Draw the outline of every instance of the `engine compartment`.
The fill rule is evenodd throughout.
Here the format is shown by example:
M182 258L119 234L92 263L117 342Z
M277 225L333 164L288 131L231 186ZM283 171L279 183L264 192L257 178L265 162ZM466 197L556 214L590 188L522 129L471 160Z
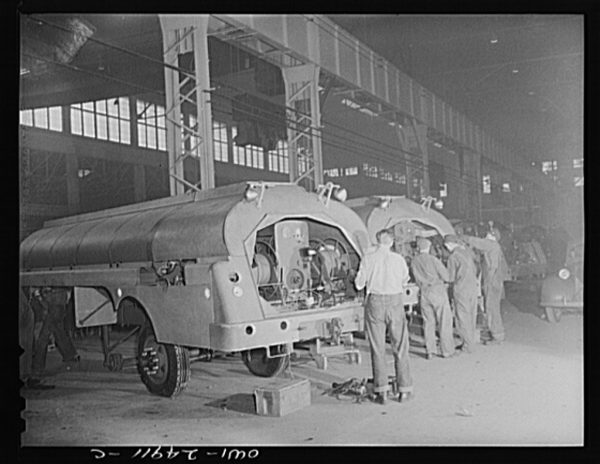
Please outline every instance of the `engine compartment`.
M306 218L282 220L262 229L257 232L252 261L252 272L261 298L271 307L280 311L313 309L331 307L357 297L351 281L359 266L359 255L339 229L330 225Z

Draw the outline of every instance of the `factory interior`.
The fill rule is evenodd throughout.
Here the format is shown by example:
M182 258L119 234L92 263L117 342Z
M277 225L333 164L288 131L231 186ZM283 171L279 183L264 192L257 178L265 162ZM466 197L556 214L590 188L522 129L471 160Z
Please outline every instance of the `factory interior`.
M584 14L182 14L50 13L21 11L19 15L19 279L20 401L19 440L23 459L46 447L74 448L79 459L166 459L168 450L199 459L252 459L280 447L447 446L534 446L581 447L584 443ZM384 246L382 231L391 237L391 251L407 268L396 311L404 328L401 350L388 320L381 333L390 398L383 404L371 323L376 273L367 274L366 287L359 283ZM419 255L432 255L447 277L441 280L453 355L445 356L441 315L427 312L429 286L417 276ZM457 246L472 258L474 347L462 326L460 291L453 262ZM496 311L492 309L487 244L491 243L503 263ZM410 390L403 391L397 360L404 347L412 378ZM385 283L400 277L390 269ZM494 334L498 317L503 335Z

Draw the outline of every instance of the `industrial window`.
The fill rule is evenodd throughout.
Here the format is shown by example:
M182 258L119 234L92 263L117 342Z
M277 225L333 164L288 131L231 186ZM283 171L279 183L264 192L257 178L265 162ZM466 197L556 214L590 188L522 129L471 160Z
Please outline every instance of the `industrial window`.
M33 109L23 110L20 111L20 124L33 127L52 130L53 131L62 132L62 108L58 105L53 107L46 107Z
M370 165L367 163L363 163L363 174L368 177L378 178L378 170L377 166Z
M511 191L510 188L510 183L506 183L508 182L502 184L502 192L509 193Z
M119 97L119 98L80 103L70 105L71 134L77 135L120 143L127 144L131 144L130 129L130 123L129 100L127 97Z
M238 165L256 168L259 169L264 169L264 157L263 148L258 146L249 144L243 147L233 143L233 163ZM232 125L232 137L234 141L237 134L237 127Z
M483 183L483 193L486 194L490 194L491 192L491 176L489 175L484 175L482 179Z
M344 170L344 175L347 176L351 176L358 175L358 168L357 166L353 166L351 167L346 167Z
M574 159L573 162L573 168L583 168L583 158L578 158L580 159Z
M145 102L137 99L136 103L137 125L138 145L139 147L162 150L166 150L166 124L165 109L163 106Z
M324 170L324 174L330 177L339 177L340 175L339 169L337 168L332 168L330 169L326 169Z
M542 164L542 173L547 174L552 171L556 171L557 169L557 161L543 161Z
M440 183L440 191L439 193L441 198L444 198L448 196L448 188L447 183Z
M287 141L283 141L279 140L277 144L275 149L268 151L269 166L269 170L275 172L285 173L289 173L289 157Z
M394 175L394 180L396 183L405 185L406 183L406 177L405 175L398 172L395 172Z
M379 167L379 172L378 174L380 179L391 182L393 182L393 178L392 173L384 169L380 168Z
M575 176L574 179L574 186L577 187L583 187L584 183L584 177L582 176Z
M213 148L214 158L216 161L227 162L228 160L228 147L227 128L226 124L213 120Z

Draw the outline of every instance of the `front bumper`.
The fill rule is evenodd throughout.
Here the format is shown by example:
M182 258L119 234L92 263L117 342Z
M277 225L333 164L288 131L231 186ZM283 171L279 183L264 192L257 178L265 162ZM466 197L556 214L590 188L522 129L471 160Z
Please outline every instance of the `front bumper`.
M266 319L230 324L211 323L210 332L211 349L230 352L310 340L318 337L325 338L330 338L330 327L334 319L339 319L342 333L348 333L363 330L364 309L361 303L355 302L341 305L334 309L301 310Z

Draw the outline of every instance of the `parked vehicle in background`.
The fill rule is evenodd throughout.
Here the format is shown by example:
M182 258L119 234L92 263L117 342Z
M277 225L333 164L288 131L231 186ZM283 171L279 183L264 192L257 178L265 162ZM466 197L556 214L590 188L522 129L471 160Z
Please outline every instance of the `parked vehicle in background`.
M546 319L551 323L555 323L560 321L563 312L578 312L583 310L583 276L584 254L584 246L583 241L574 244L569 247L564 265L562 268L547 276L542 285L540 300L540 306L544 307Z

